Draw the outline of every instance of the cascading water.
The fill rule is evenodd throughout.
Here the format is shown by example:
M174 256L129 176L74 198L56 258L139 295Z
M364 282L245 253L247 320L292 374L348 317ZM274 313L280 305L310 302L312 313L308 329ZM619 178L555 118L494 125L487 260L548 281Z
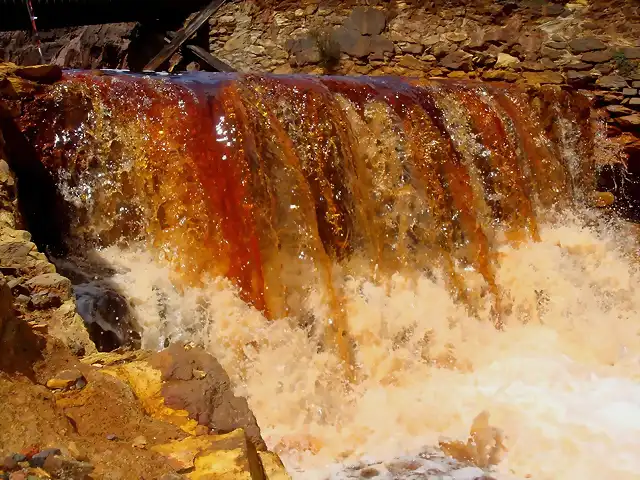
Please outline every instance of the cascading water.
M635 246L629 227L585 210L593 185L600 134L585 97L556 89L527 94L511 87L465 82L232 75L142 76L106 73L72 73L27 105L19 125L57 188L55 211L69 251L60 267L75 273L76 293L86 321L107 322L96 313L95 295L107 288L125 293L146 347L159 348L178 339L201 343L216 354L249 400L269 445L279 451L295 476L304 479L336 475L349 462L364 457L385 460L435 444L441 435L464 439L475 416L484 409L504 432L506 450L494 476L543 479L636 478L640 475L640 340L638 270L630 254ZM111 332L122 342L126 328Z

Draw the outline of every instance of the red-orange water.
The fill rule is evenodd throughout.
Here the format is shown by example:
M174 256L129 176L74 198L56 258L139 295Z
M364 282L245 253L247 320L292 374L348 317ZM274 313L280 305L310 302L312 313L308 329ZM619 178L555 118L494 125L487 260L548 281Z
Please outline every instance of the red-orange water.
M455 81L412 82L390 79L203 74L174 77L148 77L110 73L72 73L27 106L20 125L58 185L71 213L71 244L105 246L124 241L141 241L176 269L178 284L198 284L208 277L230 277L244 299L271 318L305 314L304 299L310 288L322 286L329 312L327 340L338 347L342 358L351 363L350 340L339 287L333 283L335 264L346 265L357 257L366 261L359 270L375 279L396 272L409 275L443 269L451 292L474 310L474 300L487 294L493 296L495 324L501 326L502 304L495 277L495 250L500 241L539 240L538 221L551 210L570 206L592 183L593 130L588 103L578 95L556 90L533 96L507 86ZM572 159L564 156L561 122L578 123L581 140L574 144ZM483 276L486 285L478 292L466 286L459 269L473 269Z

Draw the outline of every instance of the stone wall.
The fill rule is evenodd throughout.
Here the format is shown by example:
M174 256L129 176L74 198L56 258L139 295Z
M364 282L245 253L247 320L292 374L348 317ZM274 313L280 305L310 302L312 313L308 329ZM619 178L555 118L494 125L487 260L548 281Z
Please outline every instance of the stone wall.
M640 4L635 0L575 0L570 3L548 3L543 0L464 2L402 2L344 2L330 3L308 0L301 2L271 2L267 8L263 2L249 1L229 2L210 19L210 51L240 71L256 72L265 71L281 74L296 73L384 76L439 77L520 83L527 85L550 84L592 90L596 104L609 121L609 133L629 160L640 161Z

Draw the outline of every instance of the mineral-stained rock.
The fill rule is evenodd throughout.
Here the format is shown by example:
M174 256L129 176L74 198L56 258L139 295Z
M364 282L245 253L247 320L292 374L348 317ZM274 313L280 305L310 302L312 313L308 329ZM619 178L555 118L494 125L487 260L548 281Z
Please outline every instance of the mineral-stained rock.
M600 77L597 81L597 85L606 88L623 88L628 87L627 81L624 77L617 75L608 75Z
M484 72L482 76L483 80L491 80L506 81L511 82L516 81L519 77L518 73L500 70L490 70Z
M534 85L539 84L561 84L564 82L564 78L561 73L550 71L545 71L543 72L524 72L523 75L527 82Z
M259 451L258 454L265 476L265 480L291 480L280 458L275 453L268 451Z
M364 7L357 7L352 10L351 14L344 23L344 26L348 28L356 31L363 35L375 35L379 34L384 30L386 23L385 14L380 10L374 8Z
M70 281L66 278L56 273L49 273L36 276L26 282L26 285L30 290L32 294L31 301L38 308L47 308L51 306L58 307L65 301L71 298L72 290Z
M171 465L178 471L188 471L188 477L195 480L216 478L225 479L262 480L285 480L289 479L277 455L269 452L260 452L260 456L253 445L248 439L242 429L237 429L229 433L220 435L205 435L154 446L152 450L167 457Z
M582 86L593 81L594 80L594 76L588 72L569 70L566 74L567 82L572 85L577 86Z
M638 93L638 89L634 88L623 88L622 90L622 94L625 96L636 96Z
M581 38L575 39L568 43L573 53L582 53L590 51L603 50L607 48L606 44L600 40L594 37L585 37Z
M296 39L290 40L286 43L286 48L291 54L294 61L295 65L300 66L319 63L321 59L320 51L317 42L310 36L305 36Z

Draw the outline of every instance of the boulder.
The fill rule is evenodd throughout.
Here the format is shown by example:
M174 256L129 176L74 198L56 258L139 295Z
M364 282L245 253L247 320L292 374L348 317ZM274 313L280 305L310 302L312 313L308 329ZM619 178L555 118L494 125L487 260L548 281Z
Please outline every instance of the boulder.
M334 30L331 35L332 41L336 42L340 47L341 51L351 56L360 58L365 57L371 52L371 37L360 34L359 32L353 29L343 26Z

